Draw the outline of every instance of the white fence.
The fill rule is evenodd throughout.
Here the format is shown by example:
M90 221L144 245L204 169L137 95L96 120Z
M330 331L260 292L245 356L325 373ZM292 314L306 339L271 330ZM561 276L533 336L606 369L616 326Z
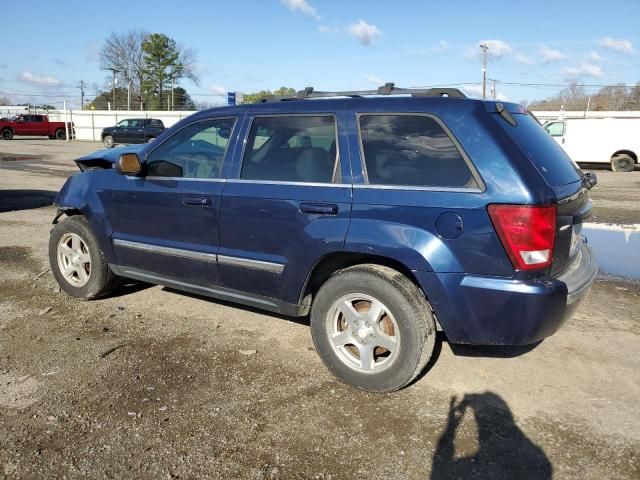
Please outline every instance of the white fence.
M182 119L196 112L193 111L119 111L77 110L67 111L67 120L73 122L75 130L76 140L101 141L101 132L103 128L113 126L119 121L130 118L149 118L160 119L164 124L168 128ZM64 121L64 111L48 111L50 121Z
M533 111L532 113L542 122L549 120L555 120L565 118L640 118L640 111L560 111Z
M101 141L101 130L106 127L113 126L120 120L131 118L156 118L161 120L167 128L195 112L191 111L126 111L116 110L112 111L94 110L69 110L66 118L74 123L77 140ZM562 118L596 118L611 117L624 118L633 117L640 118L640 111L534 111L535 116L542 122ZM18 113L29 113L27 107L11 106L9 107L0 107L0 116L9 116ZM51 121L64 121L64 110L40 111L30 113L48 114Z

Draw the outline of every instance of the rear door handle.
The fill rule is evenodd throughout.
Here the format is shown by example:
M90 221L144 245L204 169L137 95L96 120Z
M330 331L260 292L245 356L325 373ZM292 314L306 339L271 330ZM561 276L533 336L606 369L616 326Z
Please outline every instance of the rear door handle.
M184 206L189 206L211 207L213 204L211 197L205 197L183 197L182 200Z
M315 214L328 215L337 215L339 208L337 204L321 203L314 203L304 202L300 204L300 211L303 213Z

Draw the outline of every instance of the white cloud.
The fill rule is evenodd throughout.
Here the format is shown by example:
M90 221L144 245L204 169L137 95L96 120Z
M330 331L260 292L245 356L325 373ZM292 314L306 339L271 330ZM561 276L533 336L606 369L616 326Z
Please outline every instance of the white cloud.
M360 43L364 45L369 45L373 43L382 33L377 26L368 23L361 19L358 22L350 24L348 28L349 33L356 38L357 38Z
M510 53L513 49L508 43L501 40L493 39L495 40L485 40L478 42L477 47L478 51L480 51L480 45L487 45L488 48L487 55L492 58L499 59Z
M538 54L542 63L545 64L556 62L567 58L567 55L557 50L552 49L545 45L541 45L540 49L538 50Z
M449 43L445 40L440 40L431 48L435 51L443 51L448 49L449 47Z
M624 39L616 39L609 37L605 37L600 39L598 43L601 47L625 53L633 53L634 49L632 44L630 40Z
M525 65L530 65L534 63L534 60L530 57L526 55L521 52L517 52L515 56L515 60L519 63Z
M462 89L469 97L476 98L482 98L482 85L480 84L471 85L463 86ZM496 100L503 101L509 101L508 97L500 92L496 92ZM486 93L487 99L491 99L491 84L487 83L486 89Z
M215 85L213 85L209 87L209 91L215 95L224 95L227 93L227 89L221 86Z
M285 5L288 9L294 12L298 11L308 16L318 19L320 18L315 9L305 0L281 0L281 3Z
M62 82L58 79L52 76L48 75L34 75L30 70L25 70L17 77L19 81L39 86L46 87L52 87L61 86Z
M603 72L601 68L597 65L589 63L585 63L577 67L569 67L564 69L563 72L564 76L569 78L584 77L590 77L599 78L603 76Z
M602 60L603 58L598 52L594 51L590 51L586 58L590 62L598 62Z
M321 33L328 35L334 35L338 33L340 29L337 27L322 24L318 26L318 31Z
M385 84L386 82L378 77L373 75L364 75L368 82L377 86L381 86Z

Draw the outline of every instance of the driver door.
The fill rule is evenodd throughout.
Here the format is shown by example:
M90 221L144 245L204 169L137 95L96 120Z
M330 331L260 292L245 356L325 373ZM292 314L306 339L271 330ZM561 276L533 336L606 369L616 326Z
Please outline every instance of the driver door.
M151 149L144 159L144 176L134 177L119 175L113 186L108 214L113 230L112 241L118 265L144 272L151 279L165 277L196 285L215 285L219 283L217 263L218 239L218 224L220 197L225 183L222 173L225 160L234 150L236 117L220 117L197 121L185 126Z
M129 123L129 120L122 120L116 124L116 127L113 131L112 135L115 143L127 143L127 135Z

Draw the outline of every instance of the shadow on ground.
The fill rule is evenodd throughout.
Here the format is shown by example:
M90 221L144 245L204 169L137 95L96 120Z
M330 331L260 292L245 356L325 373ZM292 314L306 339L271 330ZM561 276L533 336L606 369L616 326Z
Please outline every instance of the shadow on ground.
M459 402L456 396L451 397L447 425L438 442L433 458L431 480L458 479L532 479L543 480L552 478L553 468L544 451L530 440L515 423L513 416L506 402L498 395L492 392L478 394L466 394Z
M56 191L40 190L0 190L0 212L4 212L33 209L52 205L57 193Z

